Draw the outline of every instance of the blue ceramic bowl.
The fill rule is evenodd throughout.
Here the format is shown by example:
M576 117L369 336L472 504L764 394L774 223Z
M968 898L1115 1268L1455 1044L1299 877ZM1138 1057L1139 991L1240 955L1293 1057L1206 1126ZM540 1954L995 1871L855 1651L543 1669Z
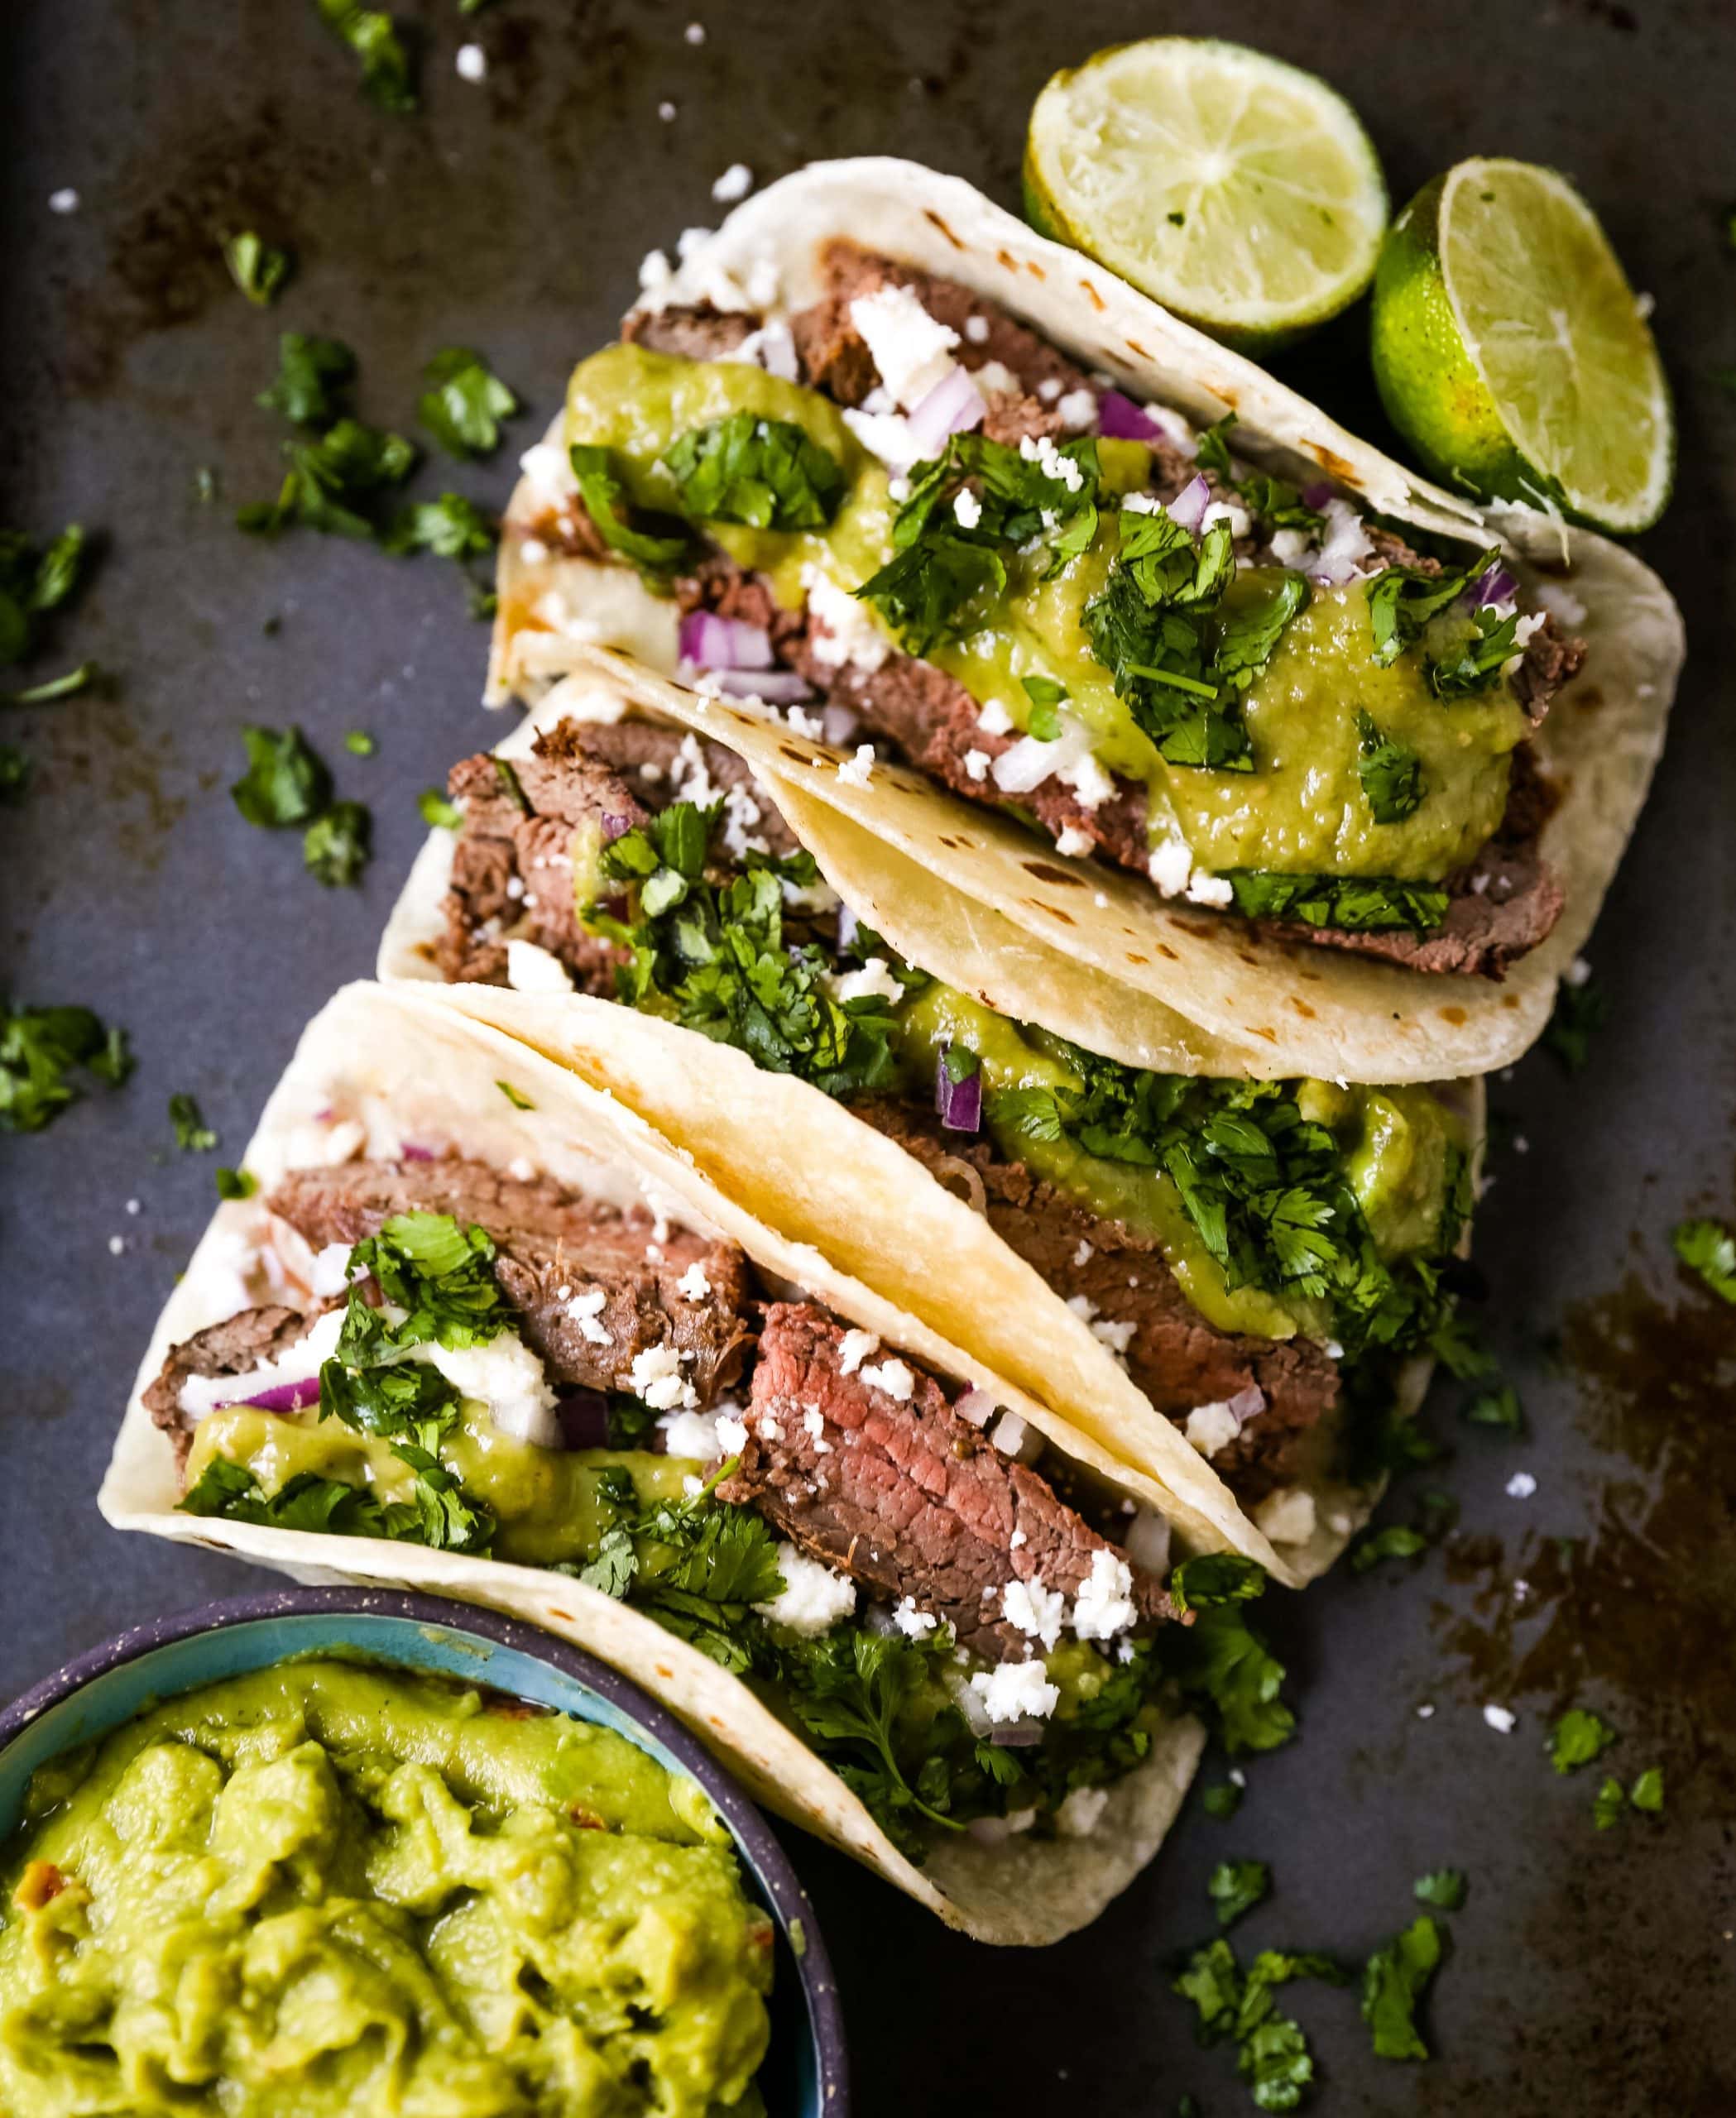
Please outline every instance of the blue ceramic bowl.
M478 1608L421 1594L343 1588L289 1588L252 1598L228 1600L134 1628L72 1662L0 1713L0 1840L17 1824L30 1775L49 1758L110 1731L156 1701L290 1657L341 1646L384 1662L455 1677L609 1727L702 1785L732 1834L752 1891L777 1926L770 2049L758 2076L771 2118L846 2118L850 2108L845 2038L835 1982L811 1904L766 1822L744 1793L696 1740L639 1688L588 1655L533 1627Z

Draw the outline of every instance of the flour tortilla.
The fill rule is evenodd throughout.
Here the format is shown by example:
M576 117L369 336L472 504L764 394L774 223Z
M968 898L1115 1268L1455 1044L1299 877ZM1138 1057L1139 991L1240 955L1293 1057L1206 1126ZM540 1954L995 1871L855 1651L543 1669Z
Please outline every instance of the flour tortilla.
M544 1570L385 1541L295 1533L180 1513L173 1451L141 1403L170 1346L243 1306L233 1258L263 1212L257 1200L222 1205L153 1332L98 1501L109 1523L217 1550L309 1580L352 1580L447 1594L511 1612L599 1655L664 1702L736 1772L757 1799L860 1859L953 1925L987 1942L1048 1943L1089 1922L1152 1859L1181 1804L1206 1738L1197 1721L1178 1717L1162 1727L1149 1758L1114 1787L1097 1828L1087 1837L949 1842L918 1869L892 1846L853 1794L732 1675L642 1614L574 1580ZM1147 1498L1161 1497L1020 1391L801 1243L774 1232L715 1189L691 1160L635 1116L573 1074L449 1006L443 992L346 987L309 1027L244 1158L265 1193L289 1169L330 1157L331 1130L314 1114L335 1108L354 1152L396 1156L405 1143L447 1147L503 1167L522 1157L557 1180L625 1205L643 1200L700 1232L737 1241L772 1277L803 1286L841 1314L939 1371L978 1380L1076 1459ZM520 1110L500 1089L505 1080L533 1107Z
M818 294L817 253L838 235L973 286L1138 397L1171 404L1200 424L1238 411L1237 449L1304 481L1324 474L1376 514L1476 549L1499 541L1526 585L1554 583L1585 606L1586 671L1559 696L1535 741L1542 764L1564 793L1542 841L1567 892L1567 910L1551 936L1512 968L1504 982L1421 975L1350 952L1259 938L1246 921L1168 902L1125 870L1067 860L997 813L955 799L928 780L880 768L862 788L822 768L808 782L818 803L908 856L926 879L907 907L912 918L936 928L954 919L960 898L986 907L1040 943L1065 947L1076 987L1094 975L1113 981L1121 1037L1096 1047L1122 1056L1170 1037L1177 1015L1203 1040L1201 1071L1415 1083L1488 1071L1517 1061L1547 1022L1557 981L1584 946L1650 783L1685 649L1681 616L1659 578L1625 549L1528 509L1483 510L1408 472L1250 362L1182 323L1091 261L1044 239L958 180L887 157L814 164L747 201L686 259L655 299L746 306L747 284L775 273L782 314ZM631 572L525 547L529 529L546 510L559 451L551 448L513 496L501 547L489 698L533 701L589 646L622 646L666 675L674 669L674 619ZM809 843L819 856L829 820L816 816Z

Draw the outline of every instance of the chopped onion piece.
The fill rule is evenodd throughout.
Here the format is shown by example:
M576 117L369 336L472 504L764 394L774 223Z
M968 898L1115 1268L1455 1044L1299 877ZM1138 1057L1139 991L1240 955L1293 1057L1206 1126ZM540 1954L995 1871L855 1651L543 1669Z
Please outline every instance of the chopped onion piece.
M952 1410L978 1429L985 1428L996 1410L996 1402L990 1392L977 1386L972 1386L957 1400Z
M1303 488L1301 496L1303 505L1314 511L1322 511L1335 494L1331 485L1324 482L1316 482Z
M632 820L629 816L605 812L601 820L601 831L603 842L608 844L626 833L632 827Z
M1249 1385L1225 1402L1227 1409L1235 1418L1240 1428L1266 1410L1268 1401L1263 1388L1257 1385Z
M979 1130L981 1124L982 1082L980 1066L962 1081L954 1081L947 1072L947 1058L952 1046L943 1046L936 1062L935 1106L944 1128L973 1133Z
M1204 475L1196 475L1167 506L1166 512L1178 526L1192 534L1199 530L1211 496Z
M994 1727L988 1739L992 1746L999 1747L1024 1747L1040 1744L1043 1739L1044 1729L1041 1722L1025 1721Z
M228 1404L245 1406L276 1413L294 1412L318 1402L320 1387L318 1376L271 1387L251 1397L228 1401Z
M1503 563L1498 563L1490 568L1470 587L1470 596L1473 608L1511 602L1516 596L1518 585L1516 579Z
M1160 1576L1168 1570L1173 1532L1168 1518L1153 1510L1142 1508L1134 1517L1124 1541L1124 1549L1131 1562L1147 1571Z
M933 386L908 414L907 425L909 434L925 457L938 456L952 434L971 430L981 424L986 410L983 398L969 371L954 363L942 380Z
M678 637L680 655L703 669L770 669L774 664L770 635L762 628L705 611L694 611L682 620Z
M431 1162L436 1158L434 1149L414 1143L405 1142L400 1145L400 1156L402 1160L421 1162Z
M768 704L784 706L805 704L814 697L812 688L794 671L721 668L710 673L717 689L729 697L760 700Z
M822 717L823 738L827 743L841 747L852 746L861 724L860 717L851 707L830 703L824 708Z
M1104 438L1153 443L1167 438L1163 429L1145 409L1120 392L1112 390L1102 392L1099 399L1099 434Z

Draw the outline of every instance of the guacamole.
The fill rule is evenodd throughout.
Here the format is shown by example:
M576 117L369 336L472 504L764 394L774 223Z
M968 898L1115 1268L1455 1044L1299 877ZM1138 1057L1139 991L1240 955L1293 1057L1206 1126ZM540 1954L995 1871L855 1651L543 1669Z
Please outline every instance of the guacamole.
M703 1795L613 1732L418 1675L326 1658L287 1662L184 1694L37 1771L21 1828L0 1854L0 2109L43 2117L216 2111L270 2118L631 2118L631 2113L761 2113L754 2075L767 2047L772 1928L746 1896L728 1838Z

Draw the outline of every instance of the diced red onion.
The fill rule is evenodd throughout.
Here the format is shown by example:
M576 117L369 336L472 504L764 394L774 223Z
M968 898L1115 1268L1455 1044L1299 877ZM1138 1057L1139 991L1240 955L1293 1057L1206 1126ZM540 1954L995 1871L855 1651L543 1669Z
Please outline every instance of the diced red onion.
M226 1405L240 1405L276 1413L293 1412L319 1402L319 1382L318 1376L271 1387L250 1397L227 1401Z
M861 727L861 716L848 707L830 703L825 707L822 716L822 735L827 742L842 747L853 743Z
M578 1386L561 1391L554 1410L560 1432L562 1446L568 1450L608 1447L607 1398L600 1392Z
M629 816L605 812L601 820L601 831L603 844L608 844L626 833L632 827L632 820Z
M1166 512L1177 525L1192 534L1198 531L1211 497L1208 482L1203 475L1196 475L1167 506Z
M944 1128L973 1133L980 1129L981 1120L982 1082L980 1066L962 1081L953 1081L947 1071L946 1060L951 1046L944 1047L936 1061L935 1105Z
M1251 1383L1225 1402L1226 1408L1236 1419L1239 1429L1267 1408L1268 1401L1263 1388Z
M985 410L984 400L969 371L954 363L945 376L929 391L906 418L909 434L923 457L938 456L950 434L971 430L982 423Z
M995 1726L989 1738L991 1746L998 1747L1024 1747L1039 1745L1043 1739L1044 1731L1042 1723L1033 1721Z
M413 1143L406 1142L401 1144L400 1152L400 1159L411 1162L424 1162L434 1161L436 1157L434 1149Z
M1098 400L1100 435L1105 438L1155 443L1167 438L1160 427L1142 406L1118 391L1102 391Z
M758 699L773 705L798 705L808 702L814 695L808 683L793 670L719 668L709 673L720 692L732 697Z
M979 1430L985 1426L996 1409L996 1402L991 1394L980 1387L972 1386L957 1400L952 1407L954 1412Z
M837 943L840 953L846 952L853 947L860 923L858 916L848 905L841 903L838 909L837 922Z
M1487 570L1471 587L1470 596L1474 608L1508 602L1515 597L1518 585L1515 578L1503 563L1498 563Z
M703 669L770 669L774 663L770 635L765 629L703 610L689 612L681 621L678 641L681 655Z
M1312 510L1321 511L1333 496L1334 489L1328 482L1316 482L1303 487L1301 496L1303 505Z

